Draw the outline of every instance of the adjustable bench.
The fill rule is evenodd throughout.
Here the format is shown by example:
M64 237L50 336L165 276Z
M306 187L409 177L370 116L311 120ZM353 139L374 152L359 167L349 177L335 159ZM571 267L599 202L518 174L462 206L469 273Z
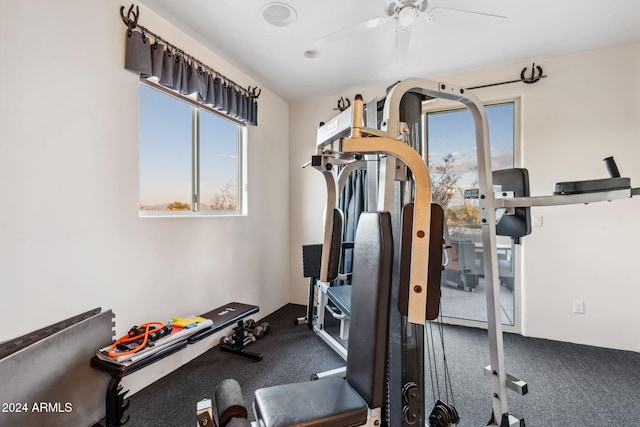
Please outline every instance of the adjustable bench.
M385 367L388 337L388 323L393 255L393 244L390 213L384 212L372 213L366 212L361 214L354 245L353 275L351 288L352 300L350 315L351 326L359 331L350 337L345 378L329 377L309 382L281 385L259 389L255 393L254 410L259 427L289 427L293 426L318 427L338 427L380 424L381 408L384 401Z
M125 413L131 401L125 401L125 396L129 391L122 391L121 381L124 377L140 370L170 355L187 347L187 345L195 343L225 328L246 317L259 311L258 306L235 302L231 302L201 315L201 317L213 320L213 325L198 332L186 338L182 339L147 357L128 365L121 365L109 362L94 356L90 359L90 366L96 369L111 374L111 379L107 386L105 399L106 413L106 427L117 426L123 426L129 419L128 415L125 419Z
M339 341L325 330L325 316L327 311L336 319L340 320L340 340L348 340L351 285L336 285L335 281L345 281L351 279L352 273L340 273L340 266L345 250L353 248L353 242L343 242L342 238L344 218L341 209L334 208L331 214L330 236L328 245L309 245L303 246L303 264L304 276L310 278L309 285L309 297L306 317L302 319L297 319L296 323L306 322L314 331L320 337L342 357L346 359L347 351L343 343ZM314 320L314 312L312 307L317 307ZM317 295L317 306L313 301ZM318 292L313 292L316 287Z
M346 318L350 318L351 304L351 286L347 285L340 286L333 286L327 289L327 295L329 299Z

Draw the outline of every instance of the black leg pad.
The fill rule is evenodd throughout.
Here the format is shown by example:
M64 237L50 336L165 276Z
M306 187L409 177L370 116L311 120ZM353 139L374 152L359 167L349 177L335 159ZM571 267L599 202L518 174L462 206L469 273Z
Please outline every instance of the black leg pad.
M364 401L343 378L335 377L330 377L314 381L274 386L257 390L255 394L254 408L256 417L262 427L289 427L302 426L306 427L351 426L357 426L366 423L367 417L367 406Z

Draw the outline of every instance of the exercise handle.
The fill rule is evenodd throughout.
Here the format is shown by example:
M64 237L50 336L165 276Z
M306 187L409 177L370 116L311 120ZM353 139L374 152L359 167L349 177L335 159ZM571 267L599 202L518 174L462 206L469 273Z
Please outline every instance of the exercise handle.
M611 156L604 159L605 165L609 174L611 178L616 178L621 177L621 176L615 161L613 157Z

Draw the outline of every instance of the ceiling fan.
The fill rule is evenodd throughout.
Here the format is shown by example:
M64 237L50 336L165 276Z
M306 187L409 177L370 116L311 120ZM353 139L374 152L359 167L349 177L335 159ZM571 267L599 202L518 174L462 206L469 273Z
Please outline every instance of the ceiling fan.
M493 18L506 18L505 16L469 10L437 6L428 9L429 4L429 0L383 0L384 4L384 16L374 17L318 39L313 42L314 46L319 47L336 42L349 36L356 33L366 31L386 24L395 20L396 29L395 34L395 61L403 61L407 54L410 38L410 32L414 23L418 20L423 20L429 23L435 23L437 15L443 11L448 11L459 13L473 14Z

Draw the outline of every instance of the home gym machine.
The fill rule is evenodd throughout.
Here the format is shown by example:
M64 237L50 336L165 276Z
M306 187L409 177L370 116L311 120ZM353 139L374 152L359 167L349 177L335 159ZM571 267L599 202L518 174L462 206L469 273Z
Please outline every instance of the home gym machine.
M496 242L497 234L519 239L531 232L530 207L569 204L578 204L632 197L639 194L639 189L632 189L628 178L621 178L612 158L605 159L611 178L595 180L558 183L552 196L531 197L529 191L528 172L524 169L492 171L486 114L481 103L464 88L425 80L408 80L396 84L389 92L385 100L370 100L361 114L357 111L363 101L357 102L318 130L317 153L311 164L323 173L327 182L328 200L325 215L325 248L331 240L332 208L339 190L330 174L334 162L365 161L367 165L368 181L376 184L377 200L369 189L369 209L373 204L377 210L392 212L394 218L398 216L398 197L404 202L401 185L399 197L396 181L415 182L415 188L404 186L404 191L419 196L419 173L426 162L426 153L418 160L420 127L416 125L420 120L422 96L458 101L469 109L474 120L479 177L479 188L475 196L478 200L484 257L482 272L487 282L487 298L490 365L484 369L491 379L492 411L488 425L504 427L524 426L524 421L508 413L507 389L523 394L527 393L527 383L505 372L499 293L501 281ZM425 266L418 267L418 259L427 258L423 243L422 248L411 247L410 286L400 289L409 290L409 311L398 322L396 310L391 310L391 325L403 324L401 332L389 330L389 385L391 398L402 394L393 391L413 383L409 378L403 378L401 383L393 383L406 374L406 370L395 367L393 360L406 360L407 353L415 352L414 357L421 354L423 343L414 327L424 323L429 297L434 300L439 299L439 292L421 293ZM413 224L427 216L425 207L416 201L416 208L421 207L421 212L417 212ZM401 419L393 410L399 406L392 403L389 408L392 421ZM323 265L327 266L332 255L331 251L323 251ZM424 384L418 380L419 394L424 399ZM342 140L340 150L335 152L335 142ZM382 117L378 114L382 103ZM394 239L398 235L394 227Z
M419 425L444 426L455 424L458 420L456 411L452 404L438 399L432 408L427 409L425 389L425 320L434 320L438 316L443 242L443 216L441 207L431 204L431 183L426 163L421 153L421 106L425 95L462 102L471 110L476 121L477 147L484 147L488 131L483 107L475 98L454 87L424 80L412 80L399 83L391 88L385 99L368 101L365 108L362 98L318 130L317 151L310 164L323 174L327 187L327 197L320 283L327 281L335 253L335 222L340 221L334 212L341 187L335 168L338 164L346 166L365 163L367 168L368 190L368 211L390 212L392 220L394 256L392 274L392 299L387 320L387 348L385 367L385 400L383 408L368 408L379 412L377 421L388 426L408 426ZM349 382L349 360L361 351L360 344L354 347L350 339L350 350L347 355L346 381ZM354 267L353 289L359 282L358 273ZM502 360L498 357L496 363L491 363L501 372ZM321 301L316 314L319 318L324 314ZM348 168L343 167L340 175L347 174ZM484 273L489 277L494 273L490 270ZM509 412L500 408L500 415ZM319 299L326 298L323 292ZM491 223L490 214L486 222ZM506 383L506 373L502 377Z
M356 234L352 283L351 330L345 378L328 377L309 383L265 388L256 392L256 417L264 426L307 425L366 425L407 426L422 425L447 426L458 422L454 406L440 399L433 408L426 409L424 362L424 322L437 318L443 243L443 216L441 207L431 204L431 181L425 161L414 147L419 130L408 132L420 123L421 105L424 93L393 87L385 100L368 102L365 110L362 99L358 98L352 107L318 130L317 152L310 164L324 174L327 185L328 202L325 213L325 233L320 274L328 278L335 218L333 213L339 188L337 176L331 172L337 163L350 164L363 161L367 162L367 179L376 181L375 189L376 197L369 197L369 211L361 215ZM350 399L354 394L346 390L354 390L360 398L352 400L353 407L346 408L333 401L340 400L341 393ZM300 403L295 396L305 396L306 401L317 401L312 410L300 412ZM433 91L450 99L458 99L458 95L440 91L433 82ZM390 268L390 283L380 283L379 276ZM389 257L389 246L393 246L391 265L384 266ZM334 403L340 407L339 411L329 413ZM380 233L380 242L369 240ZM391 300L382 297L385 287ZM386 223L376 229L371 223ZM367 291L373 282L376 291ZM359 402L365 402L365 411Z
M354 244L350 337L345 378L330 377L308 382L267 387L256 391L254 409L260 427L365 425L370 426L405 427L413 426L448 427L458 423L457 412L452 403L438 399L434 406L427 404L425 385L425 322L437 317L443 242L443 216L438 207L431 204L431 185L428 168L419 146L421 104L425 96L460 102L469 110L474 120L480 188L467 196L478 199L484 256L483 271L486 284L490 365L486 368L491 384L492 410L488 426L503 427L523 427L525 421L509 413L507 388L525 395L528 384L506 373L504 356L499 294L500 283L496 245L498 217L504 229L509 217L519 218L515 233L529 233L528 207L613 200L640 194L640 190L631 188L628 178L620 178L612 160L606 161L614 177L601 180L559 183L553 196L531 197L526 191L511 187L527 182L526 170L514 170L513 176L504 177L491 171L487 116L483 106L473 94L458 86L421 79L410 79L394 84L383 100L364 101L358 96L352 106L318 130L317 154L312 157L311 166L321 171L331 171L336 164L366 161L368 179L376 179L375 208L361 215ZM336 175L323 172L328 190L322 258L321 279L327 279L331 264L335 201L340 187Z

